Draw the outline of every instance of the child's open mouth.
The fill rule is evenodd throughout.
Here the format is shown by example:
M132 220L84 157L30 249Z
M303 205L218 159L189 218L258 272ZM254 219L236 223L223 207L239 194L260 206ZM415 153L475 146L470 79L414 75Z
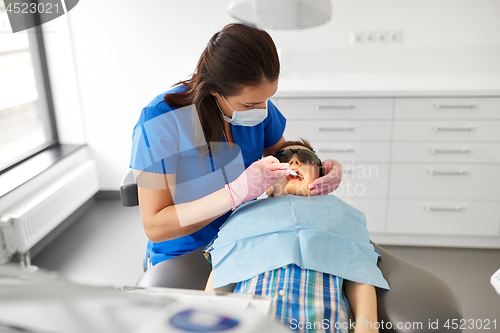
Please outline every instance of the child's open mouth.
M297 176L291 174L286 177L288 181L293 180L302 181L304 178L300 172L299 170L295 169L290 169L297 173Z

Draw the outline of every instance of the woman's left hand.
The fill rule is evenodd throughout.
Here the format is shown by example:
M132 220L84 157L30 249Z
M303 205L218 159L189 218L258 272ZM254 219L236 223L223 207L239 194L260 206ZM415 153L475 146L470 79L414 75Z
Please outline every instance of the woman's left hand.
M324 176L321 177L313 181L308 187L310 191L311 195L325 195L330 193L337 189L341 182L343 169L341 164L337 160L327 159L323 163Z

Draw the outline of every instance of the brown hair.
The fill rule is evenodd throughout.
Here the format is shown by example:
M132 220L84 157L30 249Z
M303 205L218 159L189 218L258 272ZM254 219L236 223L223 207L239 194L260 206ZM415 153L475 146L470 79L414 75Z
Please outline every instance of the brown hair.
M278 147L277 151L278 151L290 146L297 145L305 147L315 153L314 149L312 147L308 141L302 138L300 138L300 141L286 141L281 145Z
M223 133L225 134L224 120L211 92L216 92L223 96L232 96L237 94L246 86L256 86L264 82L276 82L279 76L280 67L278 55L274 42L267 32L241 24L234 23L225 26L222 30L213 35L200 57L195 71L190 80L180 82L173 86L187 86L186 91L175 93L165 94L164 99L170 106L178 108L194 104L197 110L204 136L207 143L221 141Z
M286 148L287 147L291 146L296 145L302 146L310 150L314 153L316 153L308 141L300 137L300 141L286 141L281 145L280 145L276 151L277 152ZM324 173L323 166L318 165L319 169L319 171L318 176L321 177Z

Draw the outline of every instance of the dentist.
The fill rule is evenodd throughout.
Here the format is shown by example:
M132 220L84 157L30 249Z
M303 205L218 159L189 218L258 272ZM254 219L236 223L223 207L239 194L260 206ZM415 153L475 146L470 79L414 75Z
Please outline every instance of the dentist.
M280 163L273 155L279 146L285 141L283 136L286 120L270 99L277 90L280 66L275 44L267 32L241 24L229 24L210 39L198 62L196 70L189 80L179 82L170 90L157 96L144 108L134 129L130 168L137 171L139 203L144 229L149 239L146 256L146 268L166 260L205 246L215 237L220 227L234 209L243 203L258 197L279 180L289 174L287 163ZM332 192L339 186L343 169L337 161L327 159L323 164L325 176L317 179L309 188L311 195L320 195Z

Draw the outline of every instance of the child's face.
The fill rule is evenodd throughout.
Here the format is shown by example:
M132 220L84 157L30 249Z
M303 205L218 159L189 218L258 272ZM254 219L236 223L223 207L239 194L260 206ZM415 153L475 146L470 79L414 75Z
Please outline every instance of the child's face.
M290 194L304 196L309 196L310 192L308 186L311 182L318 178L319 173L319 169L318 165L302 161L298 158L297 154L293 154L289 160L289 169L295 171L303 177L289 176L280 180L266 191L268 195L272 194L275 196L286 195ZM308 150L305 146L294 145L284 148L287 149L299 149L297 148Z

